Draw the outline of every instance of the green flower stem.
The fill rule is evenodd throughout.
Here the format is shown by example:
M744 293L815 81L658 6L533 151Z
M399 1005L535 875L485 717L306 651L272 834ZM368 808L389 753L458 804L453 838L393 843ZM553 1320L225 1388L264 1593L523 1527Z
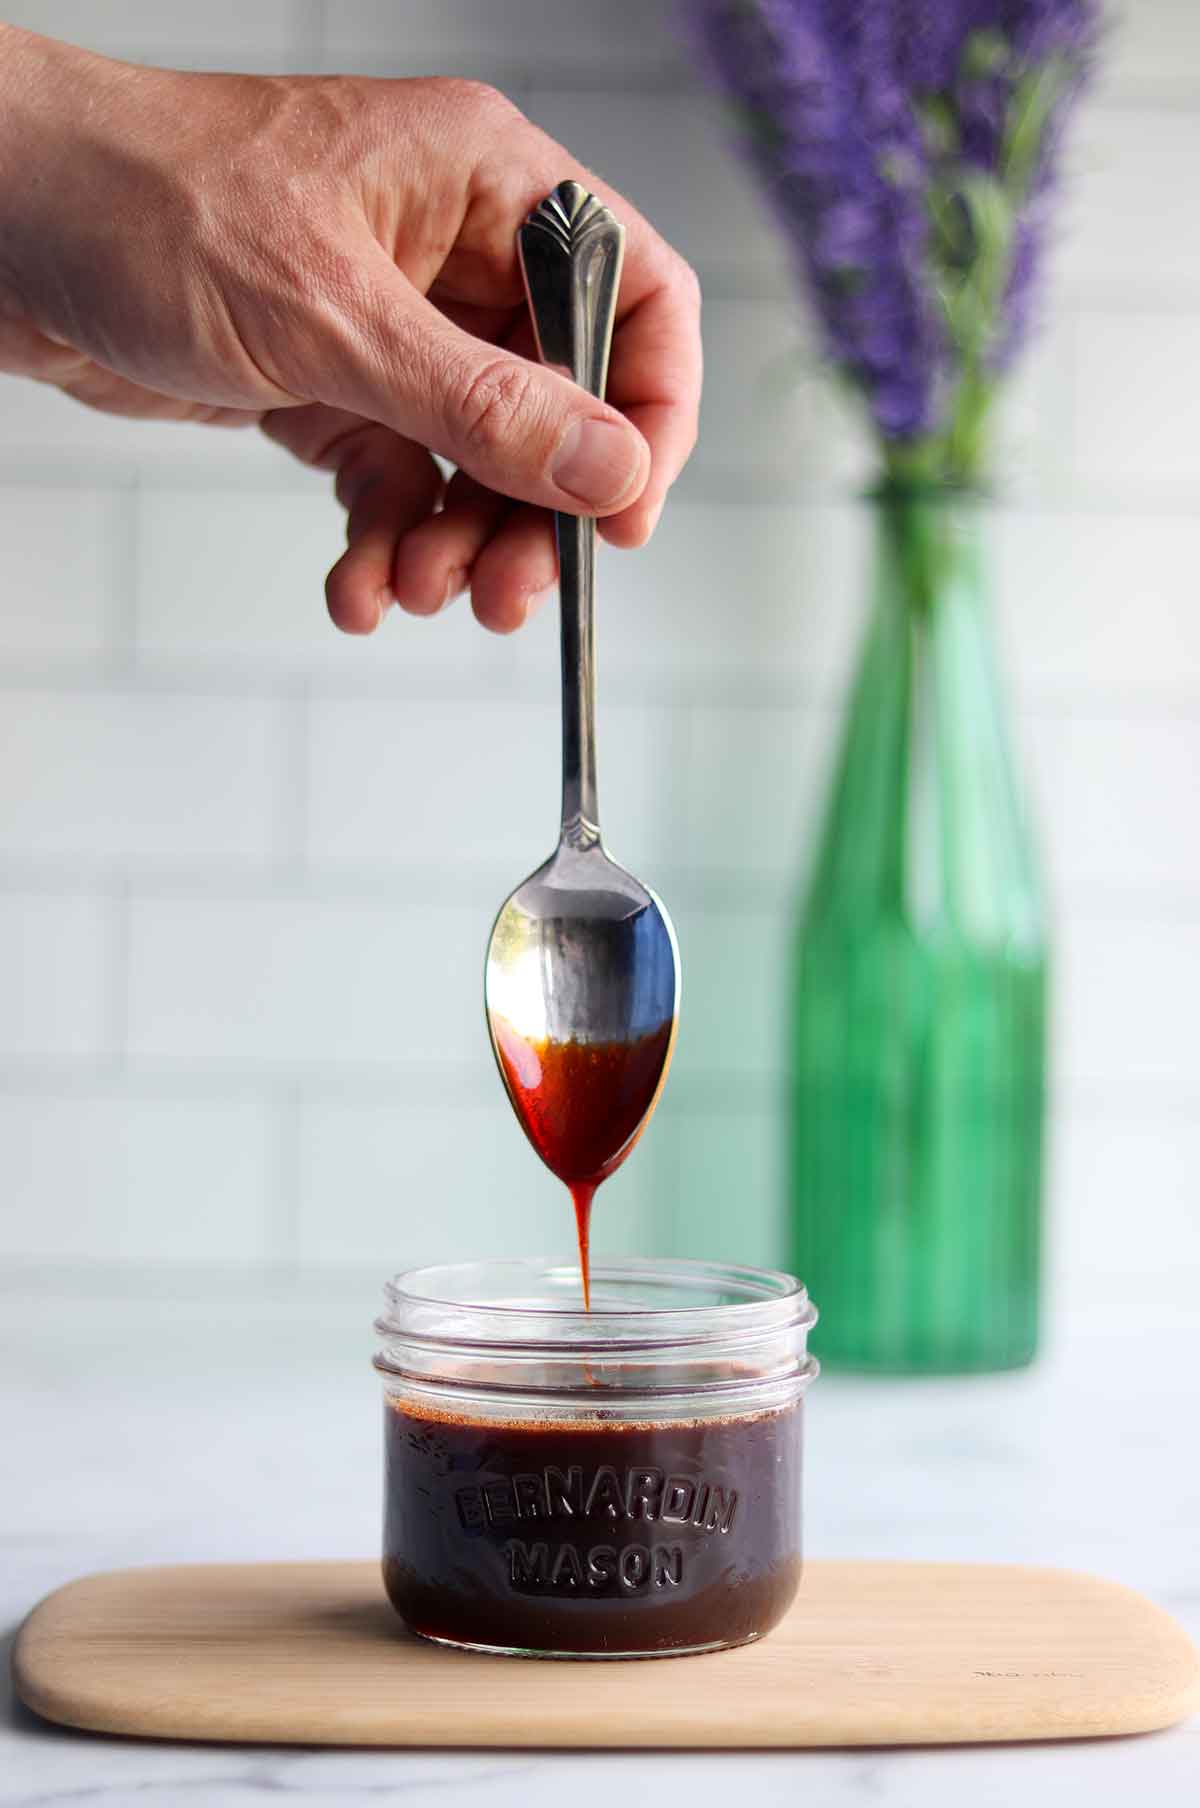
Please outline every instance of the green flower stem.
M978 482L987 464L989 427L998 385L992 362L1012 272L1017 223L1027 205L1045 147L1045 134L1071 70L1061 57L1029 69L1015 85L1006 126L1002 158L997 174L963 167L959 160L954 115L943 97L931 96L921 105L924 128L931 145L951 165L952 178L931 184L927 197L933 285L957 359L957 375L945 408L943 426L916 441L881 443L886 477L897 485L934 482L970 487ZM964 50L964 63L981 64L1000 53L993 34L975 34Z

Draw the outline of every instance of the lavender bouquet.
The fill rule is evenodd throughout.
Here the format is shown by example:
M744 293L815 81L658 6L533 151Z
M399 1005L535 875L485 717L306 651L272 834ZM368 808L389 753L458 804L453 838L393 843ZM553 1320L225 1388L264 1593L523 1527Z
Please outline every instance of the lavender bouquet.
M686 0L686 23L708 69L735 107L741 136L813 296L830 358L863 399L879 441L888 478L899 482L972 484L986 462L988 421L997 386L1025 339L1046 233L1047 210L1065 121L1087 71L1098 28L1097 0Z

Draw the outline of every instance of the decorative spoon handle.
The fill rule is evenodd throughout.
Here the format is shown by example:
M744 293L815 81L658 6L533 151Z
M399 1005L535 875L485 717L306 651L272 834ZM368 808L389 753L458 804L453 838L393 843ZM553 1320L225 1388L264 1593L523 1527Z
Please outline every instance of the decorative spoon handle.
M607 208L578 183L565 180L532 212L518 232L518 248L540 356L597 397L603 397L624 246L625 231ZM593 606L595 579L595 523L593 518L556 513L555 524L560 573L563 752L562 840L576 847L587 848L600 842L596 781L595 726L595 659Z

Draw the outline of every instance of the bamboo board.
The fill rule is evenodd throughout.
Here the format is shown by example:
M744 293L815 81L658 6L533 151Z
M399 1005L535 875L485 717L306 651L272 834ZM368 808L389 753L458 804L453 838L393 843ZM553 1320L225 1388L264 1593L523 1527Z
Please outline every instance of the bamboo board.
M770 1638L739 1650L671 1660L589 1663L532 1662L444 1650L406 1635L384 1598L376 1565L363 1562L138 1568L86 1577L59 1590L36 1607L19 1634L13 1668L21 1700L46 1719L106 1733L186 1740L425 1747L811 1747L1050 1739L1137 1732L1166 1726L1200 1709L1200 1654L1166 1612L1120 1585L1077 1573L1010 1566L815 1561L807 1567L798 1603Z

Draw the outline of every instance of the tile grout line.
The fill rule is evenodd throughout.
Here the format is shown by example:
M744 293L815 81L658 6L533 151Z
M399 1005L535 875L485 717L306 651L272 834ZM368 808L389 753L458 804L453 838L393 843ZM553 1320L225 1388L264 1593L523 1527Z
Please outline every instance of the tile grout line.
M641 45L642 56L622 63L606 64L594 74L585 56L490 55L486 79L539 94L594 98L630 94L649 99L663 95L718 104L696 69L685 45L660 15L662 30ZM282 55L298 68L315 70L336 53L329 50L329 0L291 0L283 36L276 51L254 50L239 45L189 41L186 25L169 51L162 45L152 54L135 34L117 33L105 54L162 64L168 57L202 59L206 66L244 67L248 71L275 67ZM1105 83L1090 99L1093 116L1157 113L1200 119L1200 86L1181 86L1175 77L1122 73L1122 46L1117 44L1113 70L1106 72ZM378 55L403 73L395 43L380 43L379 32L348 35L342 55L360 73L365 58ZM408 71L415 75L429 74L437 61L440 74L465 74L453 55L438 59L427 51L412 60L421 66Z
M209 903L276 902L358 907L371 913L407 904L416 911L457 907L475 914L492 903L510 875L504 863L464 866L447 857L434 872L422 861L310 865L299 873L266 865L240 868L210 861L164 868L127 861L116 868L68 858L55 867L9 855L0 857L0 896L18 893L33 898L125 893L129 901L184 903L203 908ZM696 867L663 860L653 874L657 886L668 886L681 911L702 915L771 916L789 905L797 878L792 864L774 869L740 865ZM1133 892L1087 874L1058 880L1055 889L1063 920L1073 926L1144 927L1151 924L1197 929L1200 895L1192 885L1166 887L1159 882ZM419 906L412 903L415 880L425 880Z
M272 836L274 847L273 870L279 879L303 885L310 871L311 764L312 705L309 681L304 680L297 689L278 701L276 792Z
M274 1239L284 1251L298 1240L294 1222L301 1194L300 1128L311 1100L351 1111L423 1114L432 1108L458 1111L495 1105L495 1077L478 1059L435 1065L412 1061L344 1062L290 1069L265 1062L190 1064L157 1057L116 1065L103 1056L20 1057L0 1055L0 1096L64 1100L109 1097L117 1081L124 1096L188 1103L247 1102L263 1106L273 1115L275 1130L271 1191ZM1053 1083L1059 1127L1172 1125L1196 1131L1198 1094L1181 1081L1166 1088L1151 1075L1132 1093L1124 1080L1107 1083L1065 1078ZM785 1114L787 1081L782 1072L711 1069L673 1073L659 1112L662 1128L697 1117L704 1120ZM655 1135L647 1151L667 1152L674 1138ZM398 1087L406 1103L397 1106Z
M6 659L0 669L0 693L55 691L62 696L102 695L135 687L140 696L296 704L306 720L315 704L450 706L485 705L516 710L548 699L537 674L516 678L500 692L488 673L404 669L355 679L342 673L189 664L186 660L122 663L40 657ZM807 676L799 666L790 672L764 660L711 675L646 674L618 664L604 675L605 709L711 710L732 715L785 712L831 720L838 714L847 672ZM1172 721L1188 724L1200 717L1200 677L1139 682L1019 677L1010 658L1005 682L1017 717L1036 721L1092 725ZM307 807L298 796L295 809Z
M136 652L140 613L139 588L140 542L142 519L142 480L138 474L130 484L122 484L116 491L117 540L113 550L112 591L110 602L110 631L105 668L99 676L101 683L106 677L119 684L127 684L136 674Z
M327 9L325 0L291 0L291 4L287 36L291 55L299 70L317 71L321 66L327 33Z
M267 1258L284 1274L293 1274L300 1261L301 1155L301 1130L305 1107L305 1094L299 1085L290 1082L276 1095L274 1106L272 1181L267 1220Z
M285 483L282 474L255 466L238 470L236 460L218 467L205 460L132 452L117 470L111 448L65 454L56 447L9 449L0 438L0 486L18 490L33 487L66 491L100 487L116 492L142 490L147 497L164 492L181 496L245 494L296 502L325 496L299 467ZM830 477L801 469L782 478L777 461L760 465L743 459L729 465L705 456L703 446L684 471L672 495L676 506L816 510L856 504L869 472ZM1059 477L1057 464L1049 476L1013 483L998 499L1003 512L1054 518L1077 513L1194 519L1195 480L1150 478L1132 490L1129 481L1107 486L1091 473ZM815 363L807 374L817 377L820 368ZM1190 319L1196 310L1193 303L1184 311Z
M108 905L110 915L108 945L105 963L105 1017L107 1066L114 1074L123 1075L128 1068L130 1032L130 994L132 974L132 931L131 888L127 879L121 878L111 892Z

